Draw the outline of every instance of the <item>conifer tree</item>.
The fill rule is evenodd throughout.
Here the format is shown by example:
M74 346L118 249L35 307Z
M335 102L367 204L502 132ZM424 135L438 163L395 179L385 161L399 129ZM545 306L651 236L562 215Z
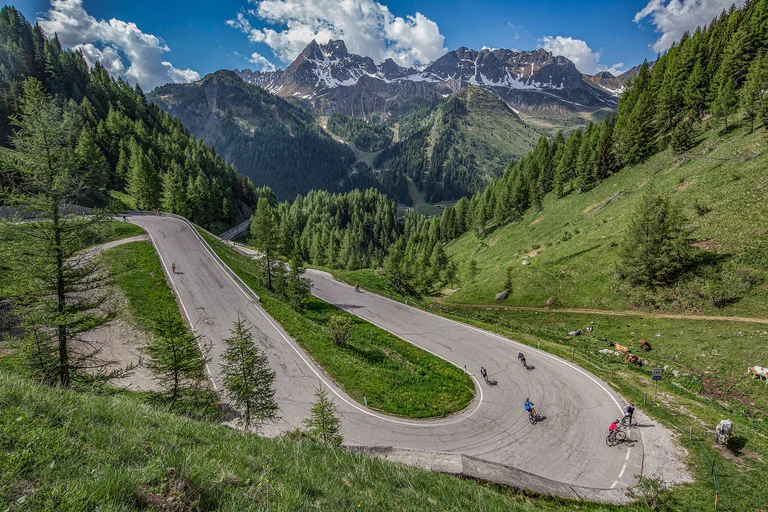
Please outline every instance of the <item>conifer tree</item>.
M88 130L82 130L78 139L75 151L78 169L78 173L82 175L83 181L83 185L90 191L102 191L106 188L108 181L110 169L107 161Z
M0 163L0 181L8 185L0 190L0 203L23 212L35 212L35 222L21 222L17 217L2 220L5 253L2 258L14 278L14 288L4 288L3 292L13 303L28 335L25 339L26 354L41 358L40 377L48 383L68 387L75 381L106 380L124 375L133 368L108 370L109 361L101 360L99 344L82 338L83 333L107 322L114 314L104 290L109 281L107 273L91 252L82 252L83 241L110 219L109 212L97 210L88 216L69 213L63 208L77 199L86 190L82 177L75 171L82 165L90 166L91 162L80 160L68 144L70 129L54 99L46 95L40 82L32 77L23 82L18 114L11 119L17 129L11 141L16 151L15 155L3 154Z
M274 398L275 392L274 386L276 374L270 367L267 357L257 344L266 344L265 336L257 329L255 334L239 316L230 332L230 337L225 339L226 349L222 356L221 372L224 385L230 402L240 413L239 424L247 431L254 427L258 430L261 425L267 421L277 421L279 408Z
M136 207L141 210L153 210L160 204L161 182L162 184L160 175L154 167L150 159L138 143L134 142L131 146L131 156L129 162L128 193L133 197L136 202Z
M692 148L695 144L695 136L693 124L689 116L684 117L672 131L670 138L670 144L672 148L676 153L680 154L685 152Z
M254 245L264 256L266 267L267 287L271 292L273 289L273 265L279 252L277 226L277 220L275 216L274 209L266 197L260 197L257 203L257 208L255 213L251 220L250 227L250 232Z
M730 78L726 78L722 82L720 86L715 100L712 106L713 116L724 119L724 130L728 131L728 118L734 111L738 104L739 99L734 88L733 82Z
M768 83L764 66L765 59L760 56L754 60L747 75L746 81L741 91L741 101L744 113L744 119L750 123L750 133L754 132L754 122L759 113L762 96Z
M190 396L202 389L207 378L206 365L209 361L208 356L211 346L201 344L199 337L190 332L185 325L174 319L173 315L168 311L159 327L161 332L144 348L148 356L147 367L155 374L154 378L161 390L160 396L167 400L173 407L186 396Z
M678 206L673 204L667 197L657 195L652 185L647 191L635 211L621 249L618 267L619 275L634 285L653 287L672 283L680 276L684 269L690 252L690 231L685 226L685 220Z
M304 420L303 423L311 435L321 442L331 446L340 446L343 442L343 437L341 433L341 423L337 416L337 409L332 399L328 400L328 394L326 390L322 388L318 388L315 394L316 399L311 408L311 414L310 418Z
M701 60L697 60L691 73L686 81L683 94L686 108L690 110L700 117L704 111L706 106L708 85L705 74L705 69L702 64Z

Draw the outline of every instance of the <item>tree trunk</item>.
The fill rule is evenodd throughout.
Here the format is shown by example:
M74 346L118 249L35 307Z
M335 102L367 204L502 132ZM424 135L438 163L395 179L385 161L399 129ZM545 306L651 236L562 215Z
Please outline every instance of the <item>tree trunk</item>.
M67 332L65 326L60 324L64 313L66 297L65 293L64 270L64 259L61 244L61 237L60 214L59 205L55 204L53 208L53 222L55 241L57 293L58 310L60 317L57 323L57 330L59 354L59 362L60 382L63 387L70 387L70 370L68 360Z

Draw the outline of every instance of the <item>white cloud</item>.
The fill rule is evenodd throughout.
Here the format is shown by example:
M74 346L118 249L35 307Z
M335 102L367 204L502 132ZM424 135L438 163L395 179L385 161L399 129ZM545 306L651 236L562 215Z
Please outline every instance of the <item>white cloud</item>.
M556 36L558 37L546 36L538 40L542 48L557 56L564 56L573 62L578 70L586 74L592 75L604 71L608 71L615 75L621 73L625 63L618 63L608 66L599 63L601 56L601 52L593 52L585 41L568 37Z
M650 0L646 6L634 16L634 22L638 23L649 17L650 22L661 35L650 47L657 52L661 52L667 49L676 41L680 39L684 32L694 30L699 26L707 25L725 9L729 8L733 3L738 7L744 6L744 0Z
M390 57L401 65L425 64L437 59L447 51L444 47L444 38L436 24L419 12L404 18L393 15L386 6L374 0L250 0L257 8L239 13L236 19L226 22L231 26L247 34L250 41L266 44L279 59L285 62L291 62L313 39L322 45L332 39L343 39L350 52L370 57L378 62ZM277 30L267 27L254 29L249 18L256 18L267 25L278 26Z
M256 52L255 51L247 61L251 63L255 66L257 71L275 71L276 69L275 65L263 56Z
M187 82L200 79L199 73L190 69L179 69L163 58L163 53L171 51L159 37L144 33L134 24L112 18L108 21L98 20L87 13L83 7L82 0L51 0L51 9L38 20L43 29L49 34L58 33L61 42L64 46L81 50L89 66L100 61L113 76L122 76L132 83L139 83L146 91L169 82ZM125 61L129 64L126 70Z

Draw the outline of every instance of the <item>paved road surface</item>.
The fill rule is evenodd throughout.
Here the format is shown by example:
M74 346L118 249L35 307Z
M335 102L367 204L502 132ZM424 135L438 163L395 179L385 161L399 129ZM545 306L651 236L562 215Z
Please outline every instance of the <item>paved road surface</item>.
M465 411L445 419L419 421L381 415L355 402L325 376L323 372L257 304L253 303L201 244L190 227L175 218L147 216L130 218L147 230L158 251L190 323L205 340L213 343L211 373L214 384L221 389L218 366L225 338L238 314L265 334L261 343L277 373L276 396L282 417L280 422L265 429L267 436L297 427L308 414L315 390L321 382L336 395L346 444L457 452L508 465L567 484L599 488L625 487L633 485L641 471L643 448L640 434L634 431L630 435L636 442L609 449L604 441L610 421L621 416L622 400L608 385L574 364L487 332L400 304L371 293L359 292L321 272L307 273L314 283L313 294L450 361L474 375L478 396ZM533 427L528 421L522 403L529 396L543 420ZM479 369L482 364L499 384L492 388L479 383ZM516 360L517 349L523 350L535 370L527 372ZM175 262L178 274L170 274L171 262Z

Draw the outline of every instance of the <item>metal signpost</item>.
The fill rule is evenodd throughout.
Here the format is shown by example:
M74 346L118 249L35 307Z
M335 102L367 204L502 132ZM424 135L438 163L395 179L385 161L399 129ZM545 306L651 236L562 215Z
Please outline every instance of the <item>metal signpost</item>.
M658 382L660 380L662 380L663 368L655 368L653 369L652 370L652 379L654 382L654 403L656 400L656 394Z

